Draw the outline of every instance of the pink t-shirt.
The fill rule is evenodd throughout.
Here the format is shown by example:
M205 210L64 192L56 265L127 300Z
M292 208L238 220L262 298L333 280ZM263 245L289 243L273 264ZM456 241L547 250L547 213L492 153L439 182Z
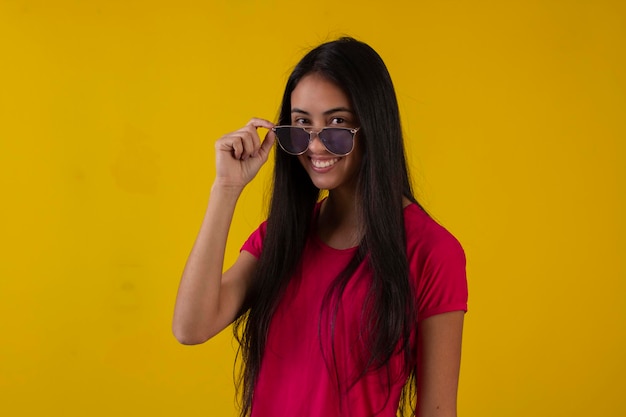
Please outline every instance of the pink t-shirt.
M315 235L308 238L297 274L291 280L270 324L267 342L252 405L252 417L326 417L343 416L368 417L372 416L395 417L401 392L408 376L402 369L402 356L394 355L389 364L390 375L384 370L368 373L340 399L337 392L336 373L345 377L354 377L367 354L359 329L359 325L370 271L365 262L360 265L343 293L335 325L335 358L333 372L328 369L330 335L323 331L324 348L320 342L320 313L323 299L331 282L347 265L355 253L356 248L340 250L327 246ZM464 252L458 241L414 203L404 209L408 261L414 286L419 321L444 312L467 310L467 287ZM249 238L241 248L259 258L267 226L265 221Z

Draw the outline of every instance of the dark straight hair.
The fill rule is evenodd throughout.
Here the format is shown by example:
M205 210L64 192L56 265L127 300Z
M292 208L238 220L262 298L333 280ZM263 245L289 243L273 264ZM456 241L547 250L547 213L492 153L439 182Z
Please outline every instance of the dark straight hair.
M326 295L320 317L320 336L329 338L323 346L331 345L331 353L323 352L330 371L336 373L340 394L349 388L368 372L385 367L394 354L403 354L405 374L410 375L402 393L402 403L410 403L414 413L412 401L415 395L415 355L410 342L416 328L415 290L410 283L403 214L403 196L417 204L412 192L406 161L397 100L390 76L382 59L369 45L351 38L341 38L312 49L297 65L288 79L281 104L279 124L291 124L291 94L300 80L309 74L317 74L334 83L344 91L350 100L361 127L357 137L364 152L361 167L358 173L356 203L362 225L363 237L355 256L348 266L334 281ZM241 417L250 414L254 389L258 377L271 319L284 292L300 261L306 241L311 231L311 221L321 192L312 182L297 158L276 149L273 187L266 234L249 298L246 303L247 313L240 316L235 323L234 332L239 344L243 368L239 382L242 398ZM369 357L364 358L364 366L353 381L341 380L334 366L334 326L339 301L355 269L364 259L373 274L362 312L361 334L367 344ZM389 384L395 381L387 369Z

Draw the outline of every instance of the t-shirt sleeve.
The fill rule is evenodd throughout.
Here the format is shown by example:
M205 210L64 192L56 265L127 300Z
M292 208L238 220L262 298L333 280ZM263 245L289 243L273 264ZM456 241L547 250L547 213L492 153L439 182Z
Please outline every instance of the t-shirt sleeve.
M437 225L433 228L430 228L427 241L423 241L414 247L415 251L410 258L410 265L411 271L417 279L416 283L418 316L419 321L434 315L454 311L467 311L468 289L466 274L466 258L463 248L456 238L441 226Z
M248 238L241 248L240 251L244 250L250 253L258 259L260 257L267 226L267 222L265 220Z

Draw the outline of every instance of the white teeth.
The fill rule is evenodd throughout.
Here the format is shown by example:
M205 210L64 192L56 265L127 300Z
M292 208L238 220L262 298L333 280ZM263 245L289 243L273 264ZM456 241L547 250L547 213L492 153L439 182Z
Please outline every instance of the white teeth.
M318 160L312 159L311 161L314 167L319 168L326 168L335 164L339 159L340 158L332 158L334 159L326 160Z

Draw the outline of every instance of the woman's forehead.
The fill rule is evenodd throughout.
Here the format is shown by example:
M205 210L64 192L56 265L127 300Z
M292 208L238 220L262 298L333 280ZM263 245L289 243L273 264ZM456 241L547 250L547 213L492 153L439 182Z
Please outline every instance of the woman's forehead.
M352 112L352 106L350 100L344 91L338 85L318 74L311 74L302 78L291 93L291 112L297 111L304 114L319 113L326 114L330 112Z

